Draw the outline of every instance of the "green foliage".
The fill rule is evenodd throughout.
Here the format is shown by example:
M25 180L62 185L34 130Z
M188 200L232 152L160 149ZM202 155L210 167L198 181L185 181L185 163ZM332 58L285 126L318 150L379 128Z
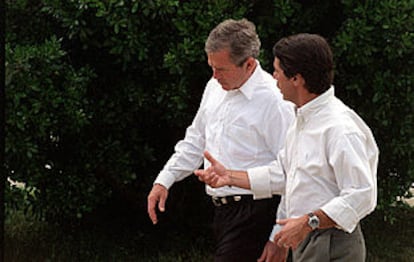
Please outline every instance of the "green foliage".
M7 119L6 128L6 166L12 179L26 182L28 187L36 189L32 197L26 199L27 203L26 207L31 207L34 211L51 217L81 213L90 206L89 202L94 202L95 198L80 200L85 189L94 184L94 180L87 176L87 168L82 173L82 177L77 177L78 173L85 165L77 152L77 148L82 146L78 138L85 127L89 125L92 116L88 109L88 102L85 98L87 84L93 75L87 67L76 70L64 60L65 52L61 48L59 40L54 37L39 45L6 45L6 52Z
M276 0L267 0L263 1L257 1L249 18L255 23L262 42L263 53L261 57L262 63L269 72L273 72L273 58L272 49L277 40L288 35L304 32L317 33L325 37L329 40L333 38L336 32L344 20L343 9L341 1L337 0L329 1L324 0L306 1Z
M35 125L39 132L28 133L29 127L8 137L7 142L12 151L8 160L9 170L14 171L13 178L24 181L38 189L39 195L33 203L36 207L35 212L45 212L48 220L59 220L65 218L82 217L114 194L119 195L140 208L144 206L148 187L170 151L177 138L183 134L183 129L190 120L199 102L199 98L210 73L205 61L204 41L213 26L226 17L242 17L250 5L239 1L207 1L203 3L171 1L60 1L49 0L33 4L21 0L19 6L9 2L15 15L8 16L8 37L15 46L9 48L8 71L12 72L20 64L13 55L20 49L19 42L32 43L20 48L29 54L33 51L38 58L23 60L35 75L19 72L8 75L7 88L10 96L20 100L18 104L8 104L8 110L17 116L9 120L10 129L21 126L22 121L39 110ZM30 33L23 42L17 27L22 24L18 15L30 13L35 25L47 23L42 19L47 19L49 27L38 36L30 38ZM24 87L35 81L43 81L49 84L48 88L41 87L43 101L27 101L28 109L19 106L24 102L19 96L33 97ZM51 41L62 43L60 47L42 56L40 49L52 45L38 38L47 39L49 35L57 35ZM24 155L32 156L25 165L20 165L19 159ZM96 77L90 82L91 73L85 68L92 68ZM14 93L14 85L21 86L21 92ZM65 81L74 91L62 88ZM41 65L34 68L35 59ZM75 76L69 78L71 71ZM171 135L165 136L165 130Z
M372 214L362 221L362 228L364 233L367 250L367 261L377 262L381 261L385 262L392 261L412 261L414 254L414 242L411 240L414 232L414 225L412 221L414 221L414 207L396 207L392 209L395 217L402 218L397 220L392 224L388 221L383 219L387 217L385 210L377 210Z
M383 0L385 1L368 1L361 3L354 1L344 1L344 9L347 19L337 34L334 45L337 63L337 75L336 82L339 87L340 94L345 97L347 102L361 114L373 130L381 152L378 173L379 197L379 209L386 209L395 201L395 197L405 195L414 178L414 110L414 94L413 90L414 76L414 31L414 4L411 0L401 1Z
M31 212L32 203L36 200L37 189L29 186L24 183L14 181L8 178L7 184L4 191L5 195L5 199L9 200L5 204L5 216L8 220L17 209L25 215L32 216L34 214L27 214ZM33 217L39 218L38 216Z
M6 43L33 44L42 42L46 39L51 37L52 35L53 22L48 18L50 17L44 15L40 16L39 13L42 6L42 1L38 0L5 0L6 8L5 16L6 20L6 38L5 36Z
M78 0L67 1L47 0L41 1L9 0L7 16L6 78L7 110L6 165L12 179L26 182L36 193L22 202L33 206L33 211L53 221L84 217L109 199L118 197L140 210L145 210L146 196L156 175L172 152L174 144L181 138L196 111L206 82L211 76L204 51L204 43L211 29L224 19L246 17L255 23L262 42L263 51L260 58L263 66L269 71L273 70L271 48L280 37L300 32L312 32L321 34L331 42L336 56L337 71L335 83L338 95L359 112L373 129L381 151L379 174L380 208L385 208L394 202L396 196L403 195L413 180L413 60L413 1L369 1L341 0L289 1L285 0L239 1L217 0L213 1L139 0L122 1ZM195 186L191 183L175 192L178 196L170 198L169 206L180 205L180 210L187 210L185 203L192 207L199 205L200 198L188 193L187 186ZM171 216L184 220L186 216L178 211Z

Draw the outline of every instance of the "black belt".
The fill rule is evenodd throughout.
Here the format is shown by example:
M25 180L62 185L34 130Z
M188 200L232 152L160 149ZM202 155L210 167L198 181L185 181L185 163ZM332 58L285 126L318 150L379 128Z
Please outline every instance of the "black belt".
M251 195L231 195L233 196L228 196L220 197L212 196L212 201L213 203L216 207L229 204L247 200L253 200L253 196Z

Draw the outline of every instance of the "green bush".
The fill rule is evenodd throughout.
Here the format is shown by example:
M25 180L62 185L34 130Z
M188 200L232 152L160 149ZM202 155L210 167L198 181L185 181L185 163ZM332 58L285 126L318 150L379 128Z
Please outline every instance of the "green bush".
M334 50L336 55L337 73L336 83L340 88L339 92L344 98L368 123L373 130L380 150L380 158L378 172L378 183L379 189L378 208L385 211L395 202L397 196L406 195L410 185L414 180L414 94L413 90L414 76L414 31L414 8L413 1L369 1L362 3L355 1L344 1L344 12L347 18L335 37Z
M78 172L82 168L87 172L84 161L78 153L83 142L78 137L90 123L91 115L89 111L90 106L85 98L88 83L93 75L92 71L85 67L75 70L65 59L65 52L61 48L59 40L54 37L39 45L6 45L6 72L7 100L6 109L7 114L6 133L6 166L13 180L26 182L27 187L35 189L27 204L40 215L51 217L65 217L80 214L89 208L91 202L95 202L95 198L83 198L85 192L95 184L94 179L85 175L79 177Z
M59 59L47 60L48 55L38 57L42 67L32 67L30 58L24 61L46 82L50 83L50 89L41 88L49 97L58 96L69 106L64 110L55 112L54 107L44 103L44 115L37 117L38 125L46 131L39 133L16 133L7 138L8 146L13 149L7 162L13 179L24 181L39 189L35 204L39 212L48 214L45 219L53 221L76 217L80 217L96 208L110 196L119 196L132 205L144 210L146 195L157 172L170 153L177 138L182 136L184 128L190 121L198 105L199 98L210 73L205 61L204 41L214 24L228 16L242 16L249 5L227 1L201 2L204 8L200 9L200 3L185 2L179 7L179 1L76 1L64 2L51 0L33 4L22 0L17 6L8 1L12 13L7 17L10 30L7 37L16 47L10 47L7 57L9 72L17 67L13 53L19 42L30 43L26 47L35 50L44 46L39 38L55 34L61 44ZM65 71L84 72L88 77L93 76L83 68L91 68L95 75L94 79L84 79L70 85L82 88L74 100L80 103L85 122L76 123L66 117L76 113L77 109L68 105L71 100L60 86L65 79ZM21 22L17 17L29 14L35 25L50 25L47 29L41 30L38 36L22 36L17 29ZM25 88L33 81L41 81L28 73L19 72L8 78L7 90L19 85L23 95L27 95ZM20 165L16 157L25 153L25 148L19 145L18 136L30 142L31 154L37 157L26 165ZM19 124L20 116L9 120L10 129ZM7 109L17 115L19 105ZM14 97L15 93L10 89L9 96ZM46 170L45 164L53 167ZM47 73L58 71L58 75ZM21 115L31 114L30 110ZM192 22L186 22L190 17ZM58 119L50 118L56 115Z
M373 130L381 151L379 170L379 208L387 209L396 197L405 193L413 178L413 50L413 1L372 1L340 0L297 1L275 0L253 1L189 1L157 0L153 1L83 0L64 1L48 0L40 1L8 0L6 39L6 82L7 104L6 166L12 178L26 183L37 190L35 199L29 198L37 213L52 221L64 221L83 217L111 199L118 198L145 214L146 196L155 177L172 152L174 144L181 138L196 111L206 82L211 76L204 51L204 42L212 28L223 19L247 17L255 23L262 42L263 51L260 58L264 68L271 72L273 59L270 49L280 37L300 32L320 33L331 42L336 56L337 71L335 83L338 95L363 116ZM204 202L202 186L194 179L176 186L168 204L179 208L171 217L180 221L189 220L183 210L207 219L203 212L196 213L194 209ZM189 191L188 187L200 189L196 193Z

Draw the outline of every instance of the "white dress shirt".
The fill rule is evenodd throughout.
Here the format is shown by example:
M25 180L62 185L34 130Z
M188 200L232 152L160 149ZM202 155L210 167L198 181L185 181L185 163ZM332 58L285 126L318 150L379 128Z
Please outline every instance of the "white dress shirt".
M334 96L334 88L332 87L324 93L296 110L296 121L288 131L285 147L280 151L278 158L271 165L247 170L252 190L258 199L277 193L282 194L282 199L278 211L278 219L298 217L321 208L340 228L347 232L352 232L361 219L374 210L377 198L377 184L376 177L379 152L372 133L369 128L357 114Z
M159 174L154 183L158 183L170 188L173 183L179 181L192 174L194 170L199 169L204 159L204 167L206 168L211 165L203 156L204 151L207 150L229 169L245 170L252 167L268 165L275 159L279 150L284 143L288 126L292 124L294 117L294 108L291 103L284 101L273 77L263 70L257 60L257 67L249 79L238 90L224 91L217 80L213 78L207 83L199 109L191 125L187 128L185 138L176 144L175 151ZM225 196L239 194L253 194L250 190L243 189L236 187L223 187L214 189L206 185L207 194L214 196Z

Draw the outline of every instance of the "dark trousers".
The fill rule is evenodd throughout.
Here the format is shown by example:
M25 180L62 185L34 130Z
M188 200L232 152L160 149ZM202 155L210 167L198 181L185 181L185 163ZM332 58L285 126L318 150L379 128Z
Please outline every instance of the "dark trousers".
M216 241L215 262L250 262L255 261L259 258L268 239L275 221L277 208L280 201L280 196L275 196L270 199L255 200L251 199L244 201L237 202L215 207L214 220L213 224Z

